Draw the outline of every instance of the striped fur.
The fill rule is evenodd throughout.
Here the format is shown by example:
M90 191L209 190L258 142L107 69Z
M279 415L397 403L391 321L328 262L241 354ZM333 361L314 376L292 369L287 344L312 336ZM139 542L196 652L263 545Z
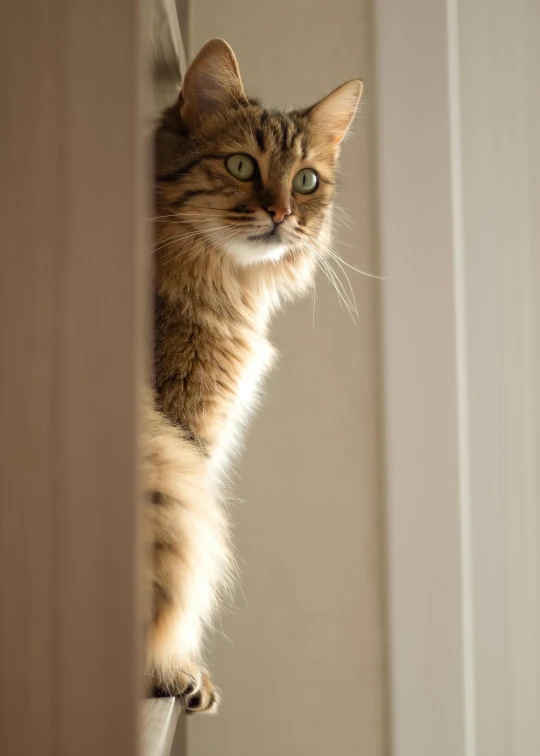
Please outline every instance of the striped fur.
M154 611L148 646L148 671L155 685L165 691L182 693L187 679L198 679L204 626L210 623L216 601L227 585L232 571L227 522L223 512L222 481L242 435L242 429L256 403L260 383L274 361L274 350L266 338L270 317L286 300L299 296L311 286L317 259L324 259L329 241L330 218L339 145L356 110L362 87L358 81L348 82L311 109L285 113L267 109L244 94L235 57L226 43L214 39L202 49L187 73L179 100L164 113L155 137L155 398L147 398L146 477L151 499L146 517L153 546ZM234 177L227 169L227 157L239 154L250 157L255 170L247 182ZM318 173L318 187L312 194L302 194L292 189L293 176L306 167ZM210 694L196 708L215 703L216 697Z

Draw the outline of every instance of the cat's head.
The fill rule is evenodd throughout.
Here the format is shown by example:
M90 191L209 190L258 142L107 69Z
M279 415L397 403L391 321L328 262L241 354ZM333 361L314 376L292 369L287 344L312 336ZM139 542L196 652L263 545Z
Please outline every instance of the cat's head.
M275 262L294 255L320 254L323 250L335 185L336 164L340 145L354 116L362 91L360 80L348 81L312 107L285 113L267 109L245 95L234 53L223 40L213 39L203 47L186 73L179 100L164 116L156 135L157 210L162 219L174 222L174 237L187 243L197 240L223 252L241 266Z

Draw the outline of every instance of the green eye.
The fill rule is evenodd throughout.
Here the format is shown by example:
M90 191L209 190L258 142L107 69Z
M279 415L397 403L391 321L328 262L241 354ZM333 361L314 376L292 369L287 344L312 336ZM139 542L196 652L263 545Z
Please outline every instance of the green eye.
M319 182L318 175L314 170L306 168L297 173L293 180L293 189L302 194L308 194L312 193L317 189Z
M226 163L226 167L230 174L242 181L247 181L252 177L255 169L254 161L246 155L238 154L227 158Z

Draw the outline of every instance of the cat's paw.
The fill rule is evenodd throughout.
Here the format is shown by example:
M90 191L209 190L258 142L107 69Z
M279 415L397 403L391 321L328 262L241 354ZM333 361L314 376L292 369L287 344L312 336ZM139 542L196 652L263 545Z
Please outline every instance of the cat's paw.
M207 713L215 713L219 705L219 696L208 673L204 670L200 670L200 676L197 684L191 686L190 690L183 695L184 700L187 712L192 713L202 712Z
M219 696L206 670L191 664L189 668L176 674L174 680L165 686L155 685L153 692L156 697L167 697L171 696L180 697L188 713L216 713L219 703Z

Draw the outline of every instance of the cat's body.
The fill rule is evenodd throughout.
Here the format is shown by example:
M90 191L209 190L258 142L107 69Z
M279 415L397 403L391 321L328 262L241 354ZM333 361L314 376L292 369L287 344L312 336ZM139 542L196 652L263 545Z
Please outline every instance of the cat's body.
M268 110L245 97L233 54L226 44L216 39L205 46L187 73L179 103L166 111L156 135L155 312L155 396L147 398L146 471L148 491L153 492L148 514L153 543L154 618L149 636L148 671L155 686L165 692L184 695L191 709L211 709L217 698L200 664L204 626L210 623L214 605L229 583L232 565L227 522L223 510L222 483L245 424L256 403L261 382L274 361L274 350L267 337L270 316L289 298L303 294L311 284L318 258L323 258L327 243L338 145L353 117L362 87L351 81L310 110L285 114Z

